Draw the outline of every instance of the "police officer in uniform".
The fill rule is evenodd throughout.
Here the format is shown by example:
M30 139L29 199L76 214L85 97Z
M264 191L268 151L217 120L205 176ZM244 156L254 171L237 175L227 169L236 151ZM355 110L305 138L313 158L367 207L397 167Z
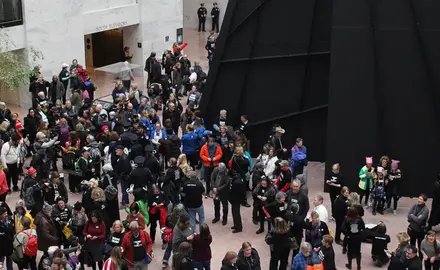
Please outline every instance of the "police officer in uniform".
M197 12L199 21L198 31L200 32L202 29L204 33L205 31L206 33L205 29L205 25L207 13L207 9L204 7L204 3L201 3L201 5Z
M212 21L212 31L216 31L218 34L219 30L219 20L220 10L216 1L215 3L214 1L213 6L213 7L211 11Z

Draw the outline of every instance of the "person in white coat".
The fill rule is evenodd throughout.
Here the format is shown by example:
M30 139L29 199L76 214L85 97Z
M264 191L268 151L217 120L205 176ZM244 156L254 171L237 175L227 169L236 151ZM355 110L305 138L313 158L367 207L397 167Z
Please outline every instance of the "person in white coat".
M268 156L267 160L264 164L265 169L264 170L265 175L270 179L274 179L273 174L275 170L276 166L275 164L278 159L276 155L275 156L275 151L273 147L271 147L268 152Z
M323 200L323 196L319 195L318 195L314 197L313 205L315 206L312 212L314 211L318 213L319 215L319 219L327 224L328 224L328 212L326 208L323 204L324 198Z

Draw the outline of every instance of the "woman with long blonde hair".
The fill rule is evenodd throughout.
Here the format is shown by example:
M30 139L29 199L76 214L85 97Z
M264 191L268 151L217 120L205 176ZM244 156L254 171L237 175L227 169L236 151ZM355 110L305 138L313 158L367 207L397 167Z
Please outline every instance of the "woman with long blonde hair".
M184 154L180 154L177 161L177 166L181 169L185 176L188 177L188 174L191 169L191 168L188 163L187 158L188 157Z
M123 259L123 256L122 249L120 246L116 246L111 250L109 259L106 260L103 266L103 269L120 270L126 270L130 269L128 267L125 263Z
M406 251L407 249L410 245L410 238L407 232L399 232L396 236L396 237L398 241L398 245L395 251L387 254L390 258L390 263L388 269L391 270L396 270L405 269L404 261L406 258Z
M221 270L236 270L238 269L236 264L237 258L237 253L234 251L228 251L225 255L222 261L222 265Z

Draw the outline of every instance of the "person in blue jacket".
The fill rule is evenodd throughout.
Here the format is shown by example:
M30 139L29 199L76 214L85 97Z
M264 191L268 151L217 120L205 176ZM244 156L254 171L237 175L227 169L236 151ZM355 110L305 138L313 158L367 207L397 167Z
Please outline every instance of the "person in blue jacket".
M187 125L186 129L187 133L183 135L181 139L182 143L182 153L186 155L188 161L193 168L197 166L199 159L197 152L198 143L200 139L198 135L195 133L193 125Z
M166 132L163 130L160 123L156 123L155 125L155 129L150 133L150 139L153 145L155 145L157 148L160 144L161 139L167 139L167 137Z

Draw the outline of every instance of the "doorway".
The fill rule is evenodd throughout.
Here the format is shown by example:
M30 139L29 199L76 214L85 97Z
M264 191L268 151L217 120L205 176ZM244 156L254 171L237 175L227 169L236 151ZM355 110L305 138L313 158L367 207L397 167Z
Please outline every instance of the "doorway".
M123 40L123 31L120 29L115 29L102 32L95 33L91 35L93 46L91 46L93 63L93 67L100 67L112 64L119 62L124 61L124 57L123 48L124 47Z

